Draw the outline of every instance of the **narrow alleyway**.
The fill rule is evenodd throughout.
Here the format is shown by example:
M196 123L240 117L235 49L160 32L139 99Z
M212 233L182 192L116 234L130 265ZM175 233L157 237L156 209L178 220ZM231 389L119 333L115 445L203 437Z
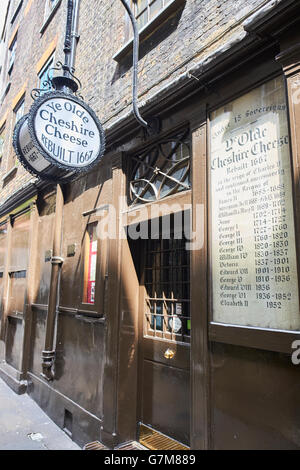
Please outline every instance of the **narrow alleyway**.
M0 378L0 450L80 450L80 447L75 444L38 406L28 395L16 395Z

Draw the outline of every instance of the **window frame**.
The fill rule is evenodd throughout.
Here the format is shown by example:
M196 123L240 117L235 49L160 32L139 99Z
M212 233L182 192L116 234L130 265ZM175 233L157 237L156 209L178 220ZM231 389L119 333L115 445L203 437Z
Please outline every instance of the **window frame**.
M105 285L107 274L107 240L97 237L97 248L96 267L95 290L95 299L94 303L90 303L84 302L84 288L85 276L86 254L86 241L88 234L88 227L94 224L96 225L96 232L100 217L94 210L91 215L89 213L86 220L86 214L83 214L84 218L84 225L85 225L81 248L80 277L80 285L78 303L77 314L100 318L105 315Z
M187 125L179 128L161 137L149 145L130 155L127 165L127 199L128 207L133 208L138 208L146 204L159 203L170 197L175 197L192 190L191 168L192 156L192 146L190 129ZM162 153L162 146L175 144L171 151L176 152L186 147L189 151L189 155L178 160L174 160L169 158L171 154L166 155ZM164 195L163 188L168 186L172 180L172 171L182 169L183 173L182 178L174 180L174 187L171 187ZM163 166L159 168L160 174L155 175L155 169L150 179L144 179L148 176L151 166L156 167L156 161L162 163L163 158ZM134 186L139 180L148 182L140 193L135 195ZM147 199L143 196L148 192L151 185L156 186L157 197ZM132 176L137 174L139 169L142 165L150 167L146 171L145 175L142 175L138 178L132 178ZM188 187L184 187L186 178L189 182ZM161 183L158 188L155 183L158 182L161 178ZM151 158L154 153L157 159ZM148 164L147 157L150 156L150 160ZM173 162L169 169L167 166Z
M84 264L83 281L81 299L81 303L85 305L95 306L96 302L96 295L97 273L99 250L99 240L97 236L97 222L92 222L87 225L84 236ZM91 281L91 269L93 262L93 257L95 257L95 267L94 269L95 273L95 277ZM94 301L90 301L91 292L90 288L92 282L95 290L94 295ZM96 241L96 248L97 249L93 250L93 245Z
M37 86L39 89L41 93L41 94L46 92L47 90L48 89L41 88L42 80L42 78L45 73L46 75L43 79L45 81L47 81L49 79L49 75L48 75L50 68L51 70L51 65L54 66L55 50L54 50L41 69L38 74L38 82Z
M14 127L21 117L24 116L25 112L25 93L24 93L16 105L13 110L13 127ZM7 172L5 176L5 178L10 175L12 170L16 169L19 165L19 161L13 150L11 150L8 161L8 165ZM22 108L22 116L21 114L17 120L18 113L21 108Z
M23 115L24 117L25 109L25 93L18 102L13 111L14 111L14 124L16 124ZM22 109L22 114L17 118L19 110Z
M141 272L141 284L143 288L143 334L144 338L148 338L165 340L175 343L182 343L189 344L191 337L191 275L191 253L184 248L187 240L181 227L182 239L175 236L176 230L174 226L175 220L172 214L169 214L171 235L170 239L164 237L163 228L163 217L159 218L160 229L158 238L141 240L142 245ZM170 324L170 320L179 318L182 323L181 331L175 331L174 327ZM176 268L182 268L180 275L174 276ZM143 224L149 224L153 223L154 219L150 219ZM181 291L181 295L178 299L174 294ZM157 319L160 319L161 327L157 327ZM183 258L186 262L185 266L181 264ZM159 314L157 310L159 303L161 309ZM184 211L180 212L183 221L184 215ZM171 262L164 262L171 256ZM181 313L177 312L177 308L181 308ZM183 291L187 292L187 296L183 295ZM168 274L166 279L165 276L166 270ZM159 290L161 297L157 294ZM150 225L147 230L150 232ZM186 272L186 277L182 274ZM154 309L151 309L152 304ZM152 248L157 245L155 249Z
M19 0L18 4L15 9L11 18L10 23L13 24L19 13L21 9L23 4L23 0Z
M3 159L5 143L6 139L5 140L6 134L6 123L4 123L0 129L0 166Z
M8 68L8 72L7 72L9 76L11 75L14 65L15 61L17 44L17 37L18 35L17 32L11 43L9 47L10 54L9 59Z
M47 0L45 4L43 23L40 30L40 34L42 35L51 21L59 7L60 7L62 0L53 0L54 2L52 5L49 3L51 0Z
M139 30L139 34L140 42L145 40L159 27L166 21L171 17L171 15L181 8L183 8L187 0L169 0L165 7L163 8L152 18ZM124 43L113 56L113 60L117 62L122 61L124 57L132 51L133 47L133 36L131 24L128 14L125 11L124 22L125 27L124 36Z
M135 18L137 22L138 28L139 30L145 27L151 20L151 19L160 14L162 10L168 6L168 4L172 2L172 0L145 0L146 2L146 6L140 11L138 11L138 7L137 2L139 0L131 0L131 7L134 13ZM151 17L151 7L154 3L159 1L163 2L162 3L162 5L159 9L158 12ZM139 19L146 11L147 13L147 19L144 23L139 26Z

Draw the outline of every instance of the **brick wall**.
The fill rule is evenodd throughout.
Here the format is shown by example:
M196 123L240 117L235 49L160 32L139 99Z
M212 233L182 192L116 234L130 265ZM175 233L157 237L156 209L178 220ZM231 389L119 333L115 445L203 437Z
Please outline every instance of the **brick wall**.
M149 99L162 88L166 86L199 61L223 45L236 34L243 32L242 21L251 13L266 2L266 0L253 0L246 2L242 0L186 0L181 7L143 41L140 46L139 77L139 102ZM76 74L83 84L82 93L85 100L95 111L105 127L110 125L115 121L129 112L131 108L132 66L131 52L117 62L112 58L126 42L126 33L128 26L125 9L119 0L81 0L79 28L80 37L76 58ZM67 0L63 0L48 26L41 35L40 30L44 21L45 0L24 0L22 8L13 24L9 24L12 13L19 0L14 0L8 18L5 43L7 47L14 30L19 25L18 32L16 56L11 78L11 87L0 108L0 124L6 118L6 137L5 154L0 169L0 204L20 187L33 178L19 165L14 175L2 180L7 171L9 158L12 151L12 135L14 124L13 106L22 87L26 87L25 104L25 113L30 108L32 101L30 94L31 89L37 86L37 69L53 45L53 41L57 41L55 60L62 59Z
M4 44L8 52L2 72L4 85L2 91L2 97L6 85L11 82L10 88L3 100L0 110L0 128L5 121L5 141L4 154L0 168L0 205L21 187L34 178L20 165L6 178L11 162L15 163L15 158L12 143L12 138L15 121L14 108L18 101L25 92L25 115L33 102L30 94L31 90L37 86L38 82L37 67L46 51L53 46L54 42L57 42L55 60L62 57L61 51L64 38L65 16L65 4L64 0L42 35L40 30L44 22L45 0L24 0L21 9L12 25L11 18L20 0L14 0L11 4L8 17ZM7 72L9 57L9 44L17 29L17 44L14 64L10 77Z

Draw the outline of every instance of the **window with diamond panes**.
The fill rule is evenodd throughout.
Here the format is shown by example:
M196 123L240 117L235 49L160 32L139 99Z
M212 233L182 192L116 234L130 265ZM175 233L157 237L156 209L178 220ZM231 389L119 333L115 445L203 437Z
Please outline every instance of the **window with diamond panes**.
M136 204L154 202L176 193L190 189L190 149L189 136L188 132L182 132L170 137L159 141L146 150L139 153L132 158L129 179L129 204Z
M185 249L186 241L184 235L179 239L171 233L170 239L145 240L145 256L144 275L145 297L145 332L147 335L175 341L189 342L191 326L190 313L190 253Z

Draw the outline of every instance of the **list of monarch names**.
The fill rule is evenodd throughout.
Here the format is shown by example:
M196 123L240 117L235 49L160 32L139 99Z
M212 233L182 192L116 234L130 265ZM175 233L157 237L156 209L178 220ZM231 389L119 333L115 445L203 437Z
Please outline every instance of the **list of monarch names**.
M295 330L300 329L300 322L293 205L293 199L287 114L283 84L279 78L252 91L211 115L210 137L211 141L210 170L211 202L211 252L213 316L214 321L238 325Z

